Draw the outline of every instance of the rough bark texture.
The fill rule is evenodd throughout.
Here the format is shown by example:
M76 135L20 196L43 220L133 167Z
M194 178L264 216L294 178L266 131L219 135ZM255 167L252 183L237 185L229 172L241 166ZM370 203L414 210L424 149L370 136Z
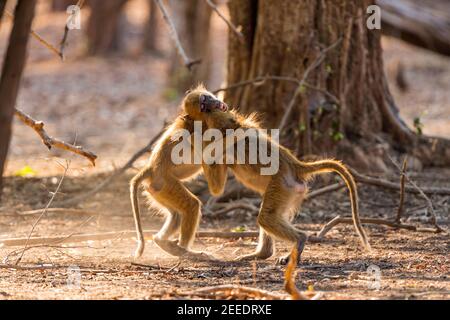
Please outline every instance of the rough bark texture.
M14 113L17 96L22 75L26 60L26 50L35 9L36 0L19 0L15 10L14 25L9 40L9 44L3 64L2 73L0 81L0 197L2 190L2 178L10 141L12 128L12 120Z
M87 30L88 42L88 53L91 55L104 55L113 53L119 50L119 23L123 6L126 4L127 0L89 0L89 4L91 8L91 15L89 19Z
M318 1L236 0L229 3L232 22L242 26L246 41L244 46L234 34L230 33L228 68L228 83L232 84L262 76L284 76L302 79L306 69L321 55L321 51L340 41L338 45L328 52L322 64L311 72L295 104L294 112L282 134L285 143L301 155L316 154L334 155L338 152L347 158L359 157L366 167L377 166L364 156L365 152L355 146L373 146L385 141L403 150L415 148L418 139L399 117L397 109L388 88L383 66L380 30L369 30L366 25L367 18L366 11L372 0L326 0ZM233 89L225 97L230 104L245 113L256 111L262 113L265 126L273 128L278 127L298 84L285 81L266 81L265 83Z
M210 55L210 26L211 10L204 0L169 0L171 12L184 49L189 57L193 60L201 59L202 63L194 66L191 72L184 66L175 50L174 50L170 72L172 85L183 93L192 86L200 82L207 84L209 80L211 62Z

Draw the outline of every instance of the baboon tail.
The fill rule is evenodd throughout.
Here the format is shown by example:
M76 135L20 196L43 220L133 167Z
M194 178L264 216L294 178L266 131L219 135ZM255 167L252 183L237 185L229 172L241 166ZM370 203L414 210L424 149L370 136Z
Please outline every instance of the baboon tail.
M330 160L323 160L311 162L302 162L301 165L303 174L312 175L329 172L334 172L340 175L345 182L348 188L350 196L352 211L352 215L354 226L357 232L364 247L368 250L370 250L370 245L367 237L362 227L359 215L358 196L356 184L353 177L349 171L341 162L334 160L328 159Z
M135 257L137 258L141 256L144 250L145 242L142 225L141 223L140 212L138 197L138 190L141 183L147 178L143 172L140 172L131 180L130 185L130 195L132 206L133 214L137 235L138 246L136 250Z

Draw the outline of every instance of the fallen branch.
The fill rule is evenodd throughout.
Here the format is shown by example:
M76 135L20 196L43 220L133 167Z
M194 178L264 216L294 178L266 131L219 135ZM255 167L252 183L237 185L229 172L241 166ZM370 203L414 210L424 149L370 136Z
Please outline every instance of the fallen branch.
M438 229L426 228L422 228L411 225L389 221L384 219L370 218L361 218L361 223L365 224L369 224L382 225L397 229L404 229L413 231L418 232L433 233L437 233L442 232ZM334 227L339 224L352 224L354 223L352 218L344 218L337 216L327 223L320 231L317 236L318 239L323 239L326 234Z
M176 295L189 296L199 296L204 297L211 298L230 299L228 298L242 299L251 297L254 298L272 300L285 300L289 297L284 294L279 294L271 292L266 290L254 288L235 285L218 285L220 286L215 286L203 288L188 292L178 293Z
M215 211L209 216L213 217L217 217L219 216L235 210L242 209L252 213L257 213L260 209L254 205L250 203L245 203L241 201L237 201L239 202L235 202L227 204L221 209Z
M48 208L46 211L47 214L72 214L84 216L93 216L97 215L97 213L80 209L76 209L58 208ZM32 210L20 212L19 211L18 215L23 216L30 216L43 213L42 212L42 208L37 210Z
M400 186L398 183L394 183L387 180L372 177L360 174L355 169L349 168L350 172L354 177L357 182L365 184L372 185L396 191L399 190ZM405 192L416 194L420 194L422 190L422 192L426 194L445 195L450 195L450 188L430 187L423 187L420 192L416 187L405 186Z
M82 234L66 236L40 237L28 238L13 238L0 240L0 247L6 247L21 246L28 242L28 245L45 245L51 243L74 243L88 241L115 240L116 239L132 239L136 237L136 231L130 231L125 231L109 232L89 234ZM259 231L233 232L200 231L198 231L196 237L201 238L217 238L228 239L251 238L257 238L259 235ZM146 240L152 240L153 235L159 231L157 230L145 230L144 235ZM311 235L307 240L312 243L323 242L323 240Z
M237 27L228 19L222 14L215 3L211 0L206 0L206 2L217 15L227 24L230 29L231 30L237 35L241 42L245 41L244 40L244 36L241 31L239 31Z
M165 22L166 22L169 28L169 33L176 47L179 54L183 60L186 67L190 70L191 70L194 65L201 63L201 59L195 60L190 59L187 55L184 49L181 44L177 31L173 22L168 14L168 13L164 5L161 0L154 0L161 12Z
M341 183L338 183L321 188L311 192L307 194L307 196L305 200L311 199L322 195L327 193L339 190L345 187L347 185L343 182L339 182Z
M81 146L76 146L59 140L52 137L48 135L44 129L44 123L41 121L37 121L33 119L28 115L16 108L15 114L24 124L32 128L41 137L42 141L47 147L49 150L53 147L75 153L82 156L86 158L95 166L95 161L97 158L97 156L91 152L83 149Z

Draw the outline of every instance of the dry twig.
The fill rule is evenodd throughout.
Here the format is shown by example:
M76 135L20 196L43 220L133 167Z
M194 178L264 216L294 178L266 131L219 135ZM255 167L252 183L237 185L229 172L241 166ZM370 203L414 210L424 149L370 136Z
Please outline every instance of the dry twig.
M370 218L361 218L361 223L365 224L369 224L382 225L397 229L404 229L412 231L430 233L437 233L441 231L435 229L429 228L422 228L411 225L389 221L384 219ZM317 238L323 239L326 234L335 226L339 224L352 224L354 223L352 218L343 218L338 215L326 224L318 233Z
M59 191L65 178L70 165L70 162L67 161L64 170L64 172L56 188L46 206L42 211L40 215L33 224L32 228L25 242L24 247L20 254L19 258L16 260L15 265L18 265L22 259L24 254L26 251L28 247L30 239L37 225L41 220L46 213Z
M84 210L82 209L77 209L57 208L48 208L46 213L49 214L73 214L85 216L94 216L99 214L94 212ZM43 209L39 209L37 210L32 210L20 212L19 211L18 215L23 216L32 216L37 214L41 214L42 210Z
M41 138L43 143L50 149L53 147L75 153L87 158L91 162L94 167L95 165L95 161L97 158L97 156L91 152L84 149L80 146L76 146L54 138L48 135L44 129L44 123L41 121L37 121L33 119L28 115L21 111L16 108L15 114L24 124L32 128Z
M400 196L398 209L396 218L395 222L400 223L401 217L404 211L405 188L405 177L407 165L407 157L405 157L402 167L401 171L400 184Z
M68 23L66 23L64 31L63 37L60 43L60 47L59 51L61 59L64 60L65 60L65 53L64 55L65 48L67 44L68 37L70 30L68 26ZM85 0L78 0L76 6L81 10L85 2Z
M427 202L428 210L431 215L432 223L438 232L444 232L445 230L440 227L437 222L436 214L434 210L432 201L431 200L425 193L414 181L410 179L406 173L404 173L404 177L418 192L425 200ZM402 169L397 162L388 155L389 158L394 165L401 171L402 171Z
M52 52L54 53L62 59L63 57L62 53L54 46L47 41L45 39L32 29L31 28L30 34L37 40L42 44L48 49ZM6 15L8 16L12 19L14 19L14 15L8 11L6 9L5 11Z
M206 2L211 8L228 26L238 37L242 43L244 40L244 36L240 30L228 19L222 14L215 3L211 0L205 0Z
M57 243L61 244L64 243L74 243L88 241L115 240L116 239L132 239L136 237L136 231L125 231L109 232L89 234L72 234L68 236L39 237L29 238L12 238L0 240L0 247L6 247L21 246L27 243L30 245L45 245ZM207 231L198 231L196 237L199 238L217 238L228 239L251 238L257 238L259 235L259 231L233 232ZM144 230L145 240L151 240L154 234L158 233L158 230ZM314 243L319 242L323 242L323 240L313 236L308 237L308 242Z
M396 191L400 188L399 184L383 179L377 178L372 177L360 174L355 170L349 167L349 170L357 182L365 184L372 185ZM409 193L418 194L422 192L426 194L445 195L450 195L450 188L430 187L424 187L419 189L414 187L405 186L405 192Z
M169 28L169 32L172 39L173 40L179 54L183 60L185 66L190 70L192 70L192 67L197 64L201 63L201 59L193 60L188 57L184 49L181 44L176 28L165 7L161 0L154 0L157 5L159 8L163 16L164 20L167 24Z

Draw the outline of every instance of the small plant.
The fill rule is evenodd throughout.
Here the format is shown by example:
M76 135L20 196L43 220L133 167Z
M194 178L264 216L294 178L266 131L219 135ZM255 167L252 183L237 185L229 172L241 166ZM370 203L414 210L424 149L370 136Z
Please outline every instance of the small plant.
M417 135L422 135L423 133L424 124L422 122L420 117L415 117L414 120L413 125L416 131Z

